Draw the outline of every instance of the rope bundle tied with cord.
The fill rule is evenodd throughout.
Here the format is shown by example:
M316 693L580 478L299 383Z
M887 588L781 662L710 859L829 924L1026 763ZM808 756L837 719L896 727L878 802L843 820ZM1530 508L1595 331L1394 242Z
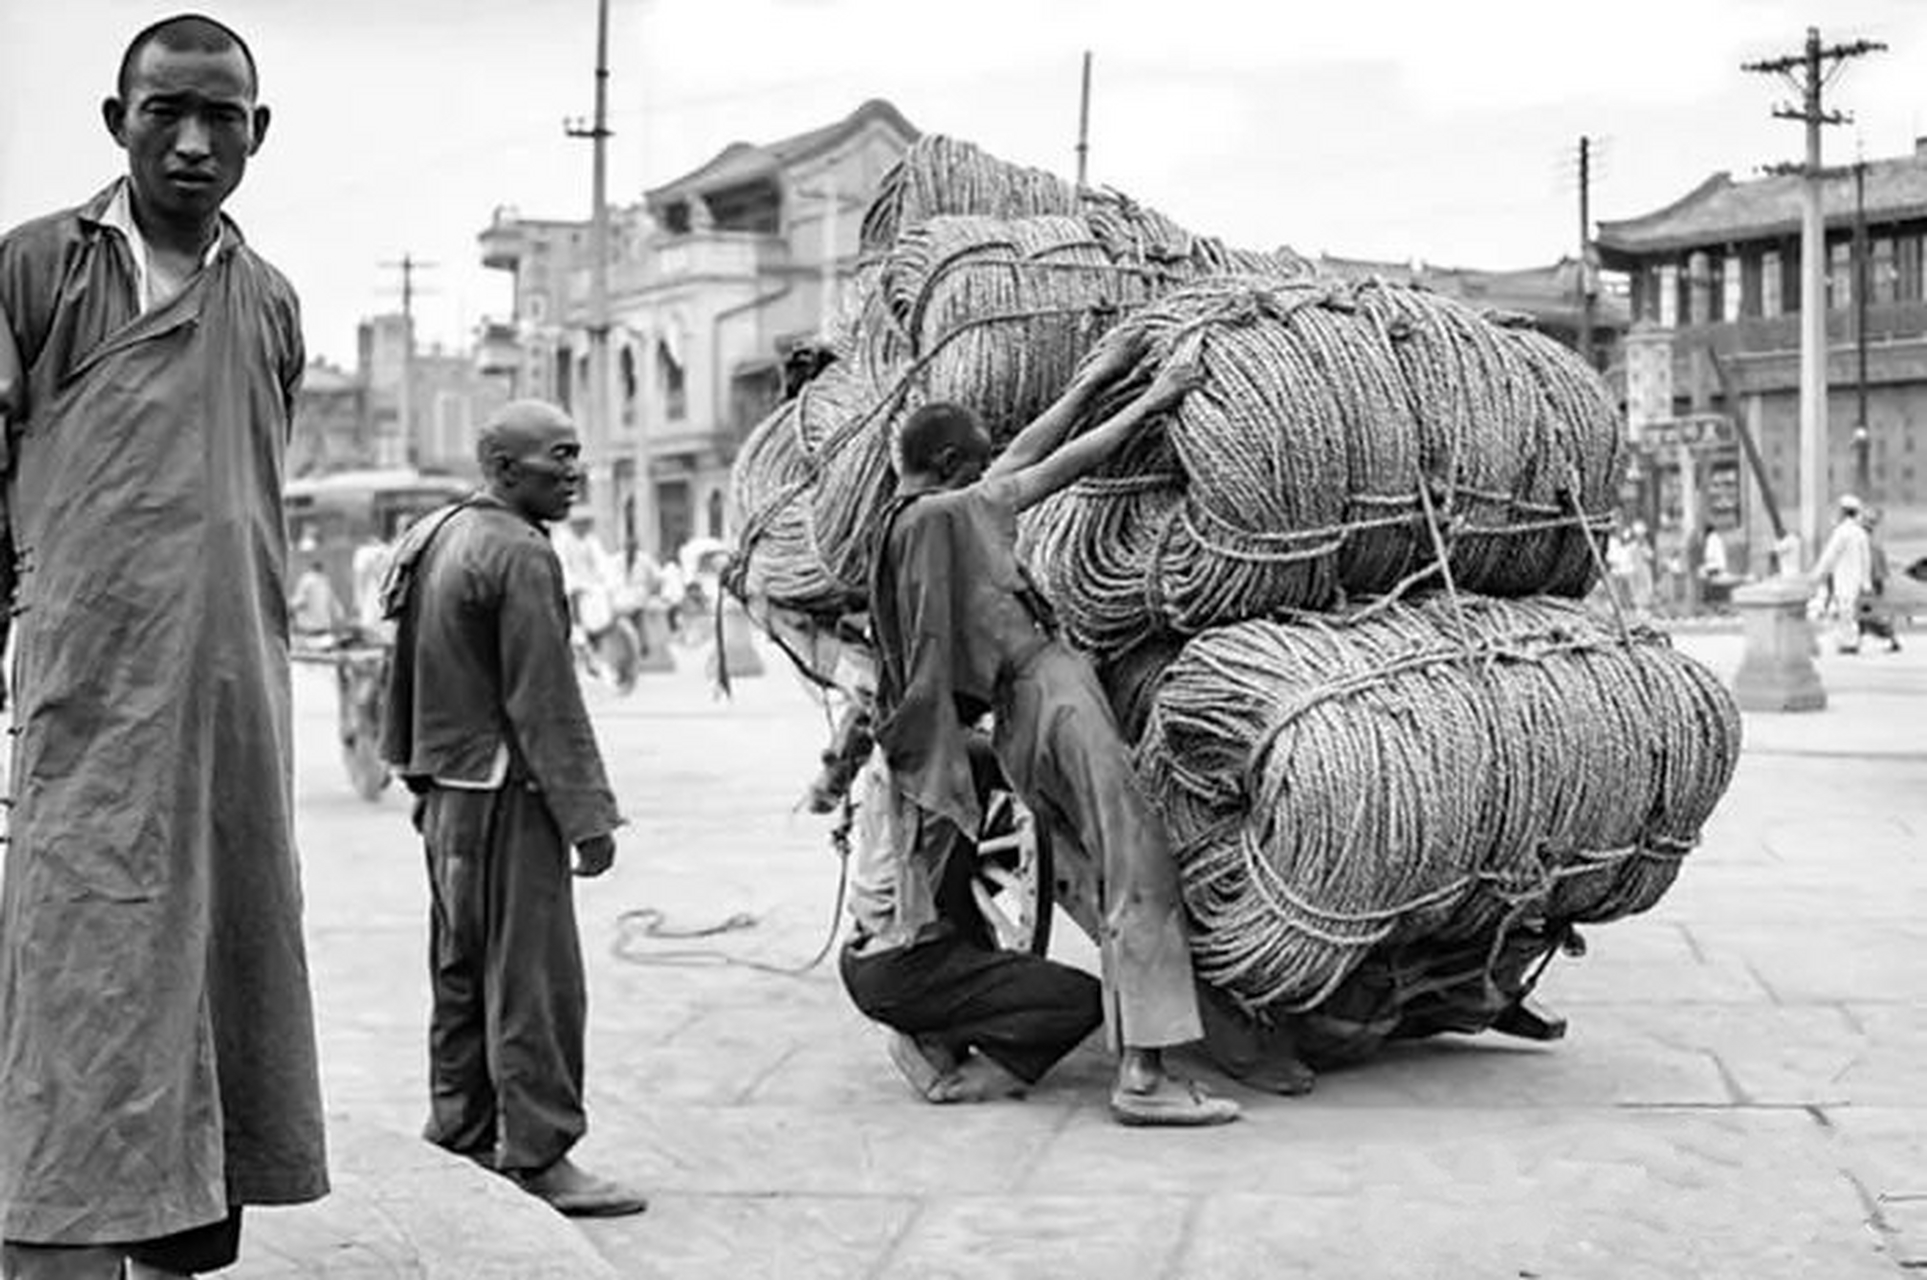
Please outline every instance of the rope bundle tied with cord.
M920 405L937 399L963 403L981 414L1001 445L1067 386L1079 361L1119 318L1187 283L1230 270L1282 280L1306 275L1309 265L1292 253L1231 249L1113 191L1080 190L1052 174L1000 162L967 143L932 135L918 141L885 178L862 227L865 260L826 343L839 360L756 427L735 461L730 496L740 549L729 584L735 594L816 616L833 616L859 606L867 578L868 530L895 488L890 457L897 425Z
M1201 364L1206 382L1097 474L1026 514L1019 547L1078 644L1093 651L1179 852L1199 974L1254 1010L1313 1010L1394 960L1422 986L1482 955L1490 987L1504 951L1650 907L1667 888L1730 779L1738 751L1738 714L1718 680L1649 631L1604 623L1573 603L1601 574L1600 540L1625 462L1617 411L1601 380L1572 353L1531 329L1410 286L1322 278L1293 253L1232 250L1122 196L1001 162L956 139L924 137L887 176L862 225L863 262L827 343L839 360L757 427L735 462L730 501L739 548L727 585L766 621L780 617L806 638L863 609L870 533L894 489L893 436L909 411L940 398L976 409L1000 445L1063 389L1099 342L1142 339L1149 356L1094 403L1082 428L1102 420L1174 358Z
M1296 1011L1318 1006L1375 947L1494 939L1517 921L1603 922L1648 909L1669 886L1731 778L1740 747L1740 719L1731 695L1709 670L1674 651L1659 631L1620 631L1574 602L1433 595L1352 621L1310 615L1220 627L1190 641L1157 681L1147 728L1136 749L1140 772L1168 826L1194 921L1193 951L1201 976L1251 1006Z
M1583 595L1595 578L1592 539L1608 518L1623 461L1616 410L1600 381L1562 346L1422 290L1372 281L1218 279L1186 287L1135 313L1119 327L1145 336L1157 360L1181 358L1202 364L1206 384L1107 468L1026 515L1022 552L1076 640L1101 654L1129 650L1162 631L1185 634L1286 609L1324 608L1348 597L1401 592L1449 570L1458 587L1492 595ZM1447 564L1441 567L1430 522L1446 532ZM1099 421L1115 403L1097 404L1088 417Z

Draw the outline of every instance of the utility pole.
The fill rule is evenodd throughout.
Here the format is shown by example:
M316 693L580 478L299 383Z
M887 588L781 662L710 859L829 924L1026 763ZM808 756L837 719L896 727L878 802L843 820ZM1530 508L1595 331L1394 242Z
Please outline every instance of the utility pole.
M1836 77L1848 59L1887 48L1884 44L1863 40L1823 47L1817 27L1809 27L1802 53L1744 64L1743 71L1780 75L1799 96L1799 106L1784 103L1774 107L1773 116L1805 124L1805 157L1802 173L1800 445L1800 531L1803 561L1810 564L1820 545L1828 452L1827 407L1828 371L1825 225L1822 203L1823 169L1821 127L1846 123L1850 116L1823 108L1824 87Z
M1079 121L1076 149L1076 177L1077 189L1081 192L1086 188L1088 172L1089 128L1092 68L1092 52L1086 49L1082 57Z
M608 287L610 249L607 192L608 89L609 71L608 61L610 0L597 0L594 112L592 124L586 127L578 120L564 124L568 136L590 140L592 151L592 170L589 313L586 328L589 341L589 395L583 430L590 505L605 542L618 523L618 508L614 491L612 366L608 341L611 327ZM645 516L649 495L646 448L639 448L633 498L639 539L645 548L653 544L653 532Z
M1577 347L1582 359L1590 368L1595 366L1592 349L1593 307L1591 228L1589 205L1590 181L1590 139L1582 134L1578 146L1579 256L1577 275L1578 310Z
M1855 461L1855 492L1865 501L1872 501L1870 466L1871 441L1868 408L1868 309L1871 280L1870 276L1865 207L1865 160L1858 158L1852 167L1855 191L1855 214L1853 248L1856 358L1857 365L1856 384L1857 417L1852 439Z
M414 429L415 333L413 322L413 305L417 292L415 278L416 272L434 268L439 264L417 260L407 251L400 259L381 263L382 268L400 271L403 329L402 367L397 400L399 458L391 450L382 450L378 461L383 465L416 464L418 453L418 443Z

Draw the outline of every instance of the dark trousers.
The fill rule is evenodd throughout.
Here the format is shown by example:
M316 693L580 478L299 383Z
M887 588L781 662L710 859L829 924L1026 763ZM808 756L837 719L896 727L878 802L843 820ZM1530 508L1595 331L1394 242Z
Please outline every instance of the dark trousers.
M196 1274L217 1271L233 1265L238 1259L241 1230L242 1207L233 1205L225 1218L219 1221L148 1240L111 1245L70 1246L7 1243L6 1250L10 1254L16 1250L38 1254L85 1250L118 1249L128 1258L143 1265L179 1274Z
M421 813L431 892L431 969L434 999L430 1033L431 1116L424 1136L448 1150L493 1163L504 1171L538 1171L564 1156L585 1131L583 1080L586 992L572 895L569 851L540 794L513 782L492 792L434 788L425 795Z
M864 1015L906 1034L935 1039L957 1057L974 1048L1026 1083L1034 1083L1104 1020L1100 981L1079 970L1025 953L994 950L970 889L975 852L951 824L924 814L917 840L920 846L946 842L948 850L931 861L938 868L935 898L940 919L909 944L876 951L861 951L862 938L846 946L840 958L840 973L853 1002Z

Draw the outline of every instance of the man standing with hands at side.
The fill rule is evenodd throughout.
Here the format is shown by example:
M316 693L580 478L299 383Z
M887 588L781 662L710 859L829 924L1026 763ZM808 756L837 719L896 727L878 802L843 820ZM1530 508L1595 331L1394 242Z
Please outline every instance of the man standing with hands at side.
M500 409L483 430L478 452L485 480L481 492L414 525L397 548L382 594L383 610L397 625L382 753L420 798L416 817L425 842L432 903L431 1142L500 1172L567 1215L612 1216L643 1211L644 1197L577 1168L567 1154L587 1128L582 1098L586 992L569 872L594 877L611 867L620 818L576 680L561 567L544 526L566 517L580 487L579 440L568 416L547 403L519 400Z
M126 173L86 202L0 235L0 466L19 571L6 601L17 612L12 800L0 927L0 1266L7 1280L153 1280L218 1270L237 1260L243 1206L307 1203L326 1193L324 1140L292 823L290 682L283 479L285 448L304 360L296 294L222 212L269 129L254 57L237 32L205 16L181 15L147 26L127 44L102 122L126 156Z

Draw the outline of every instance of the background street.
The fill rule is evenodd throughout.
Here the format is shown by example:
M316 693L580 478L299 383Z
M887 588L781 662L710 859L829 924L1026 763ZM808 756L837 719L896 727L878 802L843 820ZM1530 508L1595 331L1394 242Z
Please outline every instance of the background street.
M324 670L297 670L298 794L312 961L339 1191L325 1206L254 1214L240 1276L978 1277L1828 1277L1833 1280L1927 1273L1927 926L1926 643L1900 652L1820 659L1833 706L1818 714L1750 717L1737 781L1673 892L1650 915L1588 930L1589 956L1555 961L1540 994L1573 1021L1567 1040L1544 1048L1490 1036L1425 1042L1322 1080L1304 1100L1256 1095L1194 1069L1247 1106L1242 1124L1198 1133L1126 1131L1106 1117L1106 1057L1088 1044L1025 1102L968 1109L932 1109L908 1095L826 965L798 979L713 963L717 953L783 966L808 960L830 929L837 875L823 820L792 811L826 734L822 715L780 665L717 702L690 654L677 674L647 677L631 698L590 691L606 754L629 820L614 871L577 889L591 980L588 1168L634 1181L654 1199L645 1216L578 1226L420 1142L427 1002L423 870L401 793L371 806L352 795L334 747L333 689ZM623 915L646 909L675 929L715 925L746 912L754 925L697 941L640 940ZM1679 639L1728 677L1740 659L1737 636L1704 634ZM1060 922L1059 954L1089 963L1081 937ZM657 963L619 959L619 941Z

